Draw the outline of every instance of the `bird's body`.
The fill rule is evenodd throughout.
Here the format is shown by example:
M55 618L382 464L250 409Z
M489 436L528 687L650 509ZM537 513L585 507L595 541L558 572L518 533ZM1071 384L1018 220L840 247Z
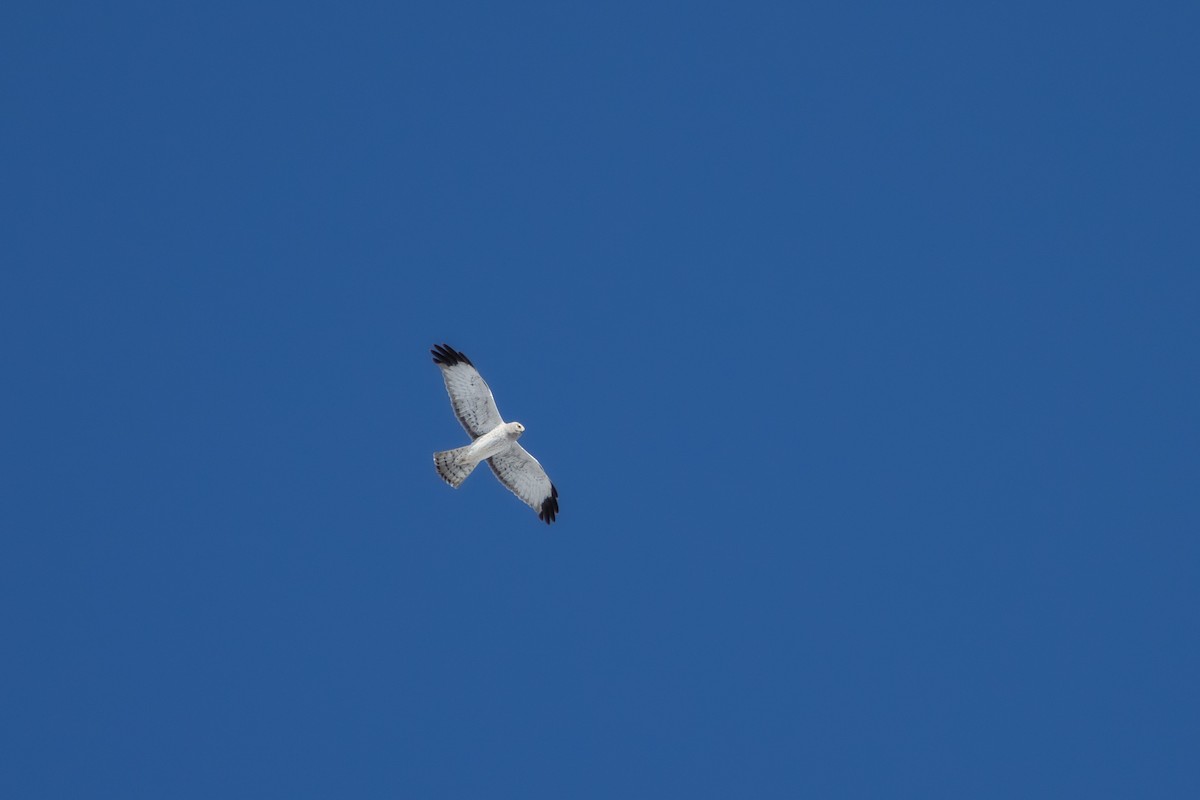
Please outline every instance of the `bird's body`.
M514 422L502 424L475 440L467 448L466 456L476 463L492 457L509 449L512 444L516 442L524 431L524 427L519 423Z
M479 463L508 451L520 436L524 429L519 423L503 423L477 438L469 445L452 450L439 452L434 455L435 465L441 477L448 483L456 488L460 485Z
M461 485L479 463L486 460L499 480L516 495L537 512L539 517L548 524L554 521L558 510L558 493L538 461L516 442L526 428L519 422L505 422L500 416L490 389L467 357L446 345L435 345L431 351L434 362L440 367L456 415L466 431L474 438L470 445L434 454L435 466L441 478L455 488Z

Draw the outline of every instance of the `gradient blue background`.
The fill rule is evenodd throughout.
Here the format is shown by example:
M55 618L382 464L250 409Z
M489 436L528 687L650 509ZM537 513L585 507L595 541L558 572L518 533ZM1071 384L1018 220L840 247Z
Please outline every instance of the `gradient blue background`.
M0 498L1 796L14 798L413 797L1200 797L1200 720L1200 425L1200 121L1197 5L1076 3L166 4L8 3L0 13L3 415ZM436 478L429 454L464 443L427 348L444 340L472 357L561 490L561 520L549 529L484 471L454 492Z

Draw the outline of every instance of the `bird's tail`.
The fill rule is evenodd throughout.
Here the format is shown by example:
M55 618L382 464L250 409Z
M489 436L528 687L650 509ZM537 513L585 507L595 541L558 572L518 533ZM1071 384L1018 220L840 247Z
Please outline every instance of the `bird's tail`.
M465 446L456 449L434 453L434 462L438 473L443 480L455 488L459 487L479 463L469 461L463 457L469 446Z

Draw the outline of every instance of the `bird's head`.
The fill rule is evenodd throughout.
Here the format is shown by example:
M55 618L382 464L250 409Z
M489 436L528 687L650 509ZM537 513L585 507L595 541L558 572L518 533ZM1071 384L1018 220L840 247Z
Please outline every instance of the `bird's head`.
M521 423L517 422L513 422L511 425L511 429L514 434L518 437L525 431L525 427Z

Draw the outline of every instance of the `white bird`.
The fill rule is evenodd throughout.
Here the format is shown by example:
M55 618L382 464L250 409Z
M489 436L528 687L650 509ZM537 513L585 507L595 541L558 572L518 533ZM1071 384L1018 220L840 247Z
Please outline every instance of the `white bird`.
M435 467L442 479L455 488L459 487L481 461L486 460L502 484L538 513L539 518L549 524L554 522L559 509L557 490L538 461L516 442L526 428L519 422L505 422L500 415L489 387L472 363L464 354L444 345L434 345L431 351L434 363L439 366L456 416L473 440L470 445L434 454Z

